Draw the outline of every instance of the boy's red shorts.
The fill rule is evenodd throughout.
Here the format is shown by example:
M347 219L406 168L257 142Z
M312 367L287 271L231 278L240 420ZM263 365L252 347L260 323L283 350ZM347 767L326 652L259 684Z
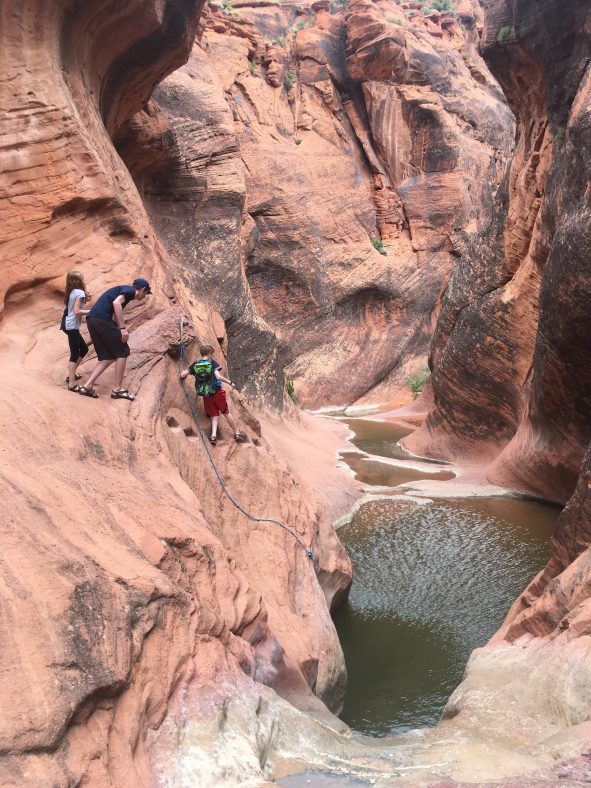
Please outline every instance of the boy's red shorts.
M229 413L226 397L225 389L221 389L213 395L204 397L203 400L205 412L209 418Z

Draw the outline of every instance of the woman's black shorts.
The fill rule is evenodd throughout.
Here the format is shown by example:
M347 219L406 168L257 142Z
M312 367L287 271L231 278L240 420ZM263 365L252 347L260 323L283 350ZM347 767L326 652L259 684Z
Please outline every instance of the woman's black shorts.
M79 330L80 329L69 329L65 331L67 333L70 351L70 362L74 363L88 354L88 346L84 340Z
M121 340L121 330L111 321L98 318L88 318L87 324L92 341L99 361L108 360L113 360L129 356L130 352L129 345Z

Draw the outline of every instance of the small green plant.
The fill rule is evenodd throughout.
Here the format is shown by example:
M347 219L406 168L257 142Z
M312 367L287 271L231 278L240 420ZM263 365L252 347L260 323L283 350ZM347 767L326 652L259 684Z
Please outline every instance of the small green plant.
M255 61L250 59L248 61L248 68L251 75L254 75L255 73Z
M288 92L293 86L295 78L295 75L293 71L288 71L285 76L283 85Z
M229 14L233 9L233 6L231 0L224 0L222 6L222 10L225 14Z
M302 142L302 140L300 139L295 139L295 144L299 146Z
M392 18L391 16L388 21L393 24L395 24L399 26L403 26L403 23L401 19L397 18Z
M435 10L440 11L445 11L454 12L455 10L453 5L452 0L430 0L432 6Z
M497 40L500 45L503 45L508 35L512 32L513 28L509 24L501 27L499 31L497 36Z
M274 43L278 44L279 46L284 47L285 45L285 40L286 42L285 36L281 35L279 35L274 39Z
M222 10L224 14L229 15L235 18L240 18L241 15L237 9L234 9L233 5L232 0L223 0Z
M373 247L383 255L386 256L387 254L383 241L380 239L373 239L372 242Z
M410 387L413 397L415 400L419 395L423 391L429 380L431 373L428 368L425 368L414 376L407 379L407 382Z
M554 136L556 141L559 141L563 139L565 135L566 130L564 126L559 126L558 128L557 126Z
M416 15L417 13L417 11L413 9L409 9L404 11L404 15L410 18Z
M301 21L296 24L296 30L302 30L306 28L308 24L306 21Z
M295 392L294 383L292 380L286 380L286 390L288 395L294 404L297 405L300 403Z

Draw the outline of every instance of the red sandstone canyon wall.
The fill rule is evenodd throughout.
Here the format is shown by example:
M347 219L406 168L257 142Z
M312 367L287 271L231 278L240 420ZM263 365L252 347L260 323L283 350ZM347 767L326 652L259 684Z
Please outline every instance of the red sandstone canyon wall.
M328 608L347 592L351 566L332 529L324 499L300 480L244 398L237 394L232 404L249 440L238 447L223 428L216 456L221 473L236 497L256 514L284 520L314 552L318 570L291 536L270 525L249 523L228 504L209 467L178 381L179 317L189 317L188 341L210 340L223 360L231 331L248 346L267 340L261 355L261 380L281 407L283 376L273 372L274 339L249 301L238 250L231 259L211 241L228 294L227 301L208 301L207 270L197 275L175 251L150 205L146 190L142 197L112 142L146 103L155 85L190 56L201 5L191 0L98 2L11 0L0 7L1 54L0 205L2 396L0 403L1 664L0 783L8 785L148 785L158 745L147 739L191 685L243 681L271 685L300 707L339 707L345 667ZM63 383L67 364L65 338L58 330L65 272L81 268L92 294L141 274L152 280L153 299L128 308L132 352L126 382L138 398L132 404L109 399L110 373L99 382L97 401L69 393ZM186 177L187 190L208 192L213 216L238 224L244 185L230 163L217 193L215 171ZM151 179L164 178L173 152L164 145L154 152ZM208 112L223 125L224 117L213 95ZM306 429L292 416L293 435ZM231 205L224 213L215 201L218 197Z
M203 20L203 30L188 66L167 79L154 94L154 107L133 120L129 135L121 134L119 148L140 186L166 245L188 263L185 278L197 267L224 316L233 315L229 331L229 353L249 394L262 387L248 371L284 365L300 400L308 406L342 405L365 398L386 399L406 384L407 375L424 364L441 298L458 254L471 234L487 225L513 143L513 118L477 50L482 18L476 2L458 4L458 14L425 12L415 3L353 1L343 10L322 2L311 4L251 4L241 1L225 8L210 6ZM243 294L229 289L227 279L211 266L211 248L224 249L224 257L238 259L238 237L242 243L245 280L258 316L258 358L235 313L251 308ZM167 177L141 172L151 159L145 148L133 157L133 133L159 155ZM190 174L199 177L206 168L212 173L206 194L202 186L187 186ZM387 257L372 246L382 240ZM220 233L219 212L228 216Z
M455 269L446 294L431 351L435 404L422 428L406 442L411 450L450 458L459 456L490 464L490 480L564 502L574 490L582 459L591 434L589 415L589 229L589 80L587 61L590 22L588 4L579 2L531 4L518 1L511 10L503 2L484 1L485 21L482 52L502 86L518 121L516 152L489 226L471 242Z
M549 643L561 657L565 673L586 650L589 631L589 450L591 401L589 291L591 283L591 134L591 82L589 64L591 9L585 1L504 4L496 0L484 0L483 54L498 79L517 118L517 148L489 226L472 240L456 267L445 296L431 351L434 404L424 425L404 442L411 450L448 458L469 458L486 466L490 481L566 503L552 541L553 554L549 563L517 600L493 643L501 647L508 642L536 650Z
M294 468L296 452L314 469L314 440L331 442L294 410L285 395L284 365L304 403L319 405L388 398L424 358L439 314L432 350L435 404L425 426L409 440L422 452L486 459L491 478L564 500L573 490L587 441L588 269L588 11L582 2L546 2L535 18L532 3L487 3L457 2L457 15L424 11L415 3L352 1L348 7L237 2L203 12L198 0L5 0L0 9L0 179L0 334L3 392L0 402L1 783L19 785L148 785L173 761L181 738L192 754L191 724L215 718L214 734L197 742L219 758L218 729L233 730L231 695L250 710L254 732L254 773L262 773L275 734L265 686L314 715L338 708L346 673L329 611L348 592L350 564L332 529L325 499ZM132 352L128 380L137 402L111 402L106 378L95 402L65 391L66 344L58 329L64 273L81 267L92 293L142 274L151 279L156 297L129 310ZM588 466L587 460L555 536L555 558L514 606L500 638L586 635ZM234 495L252 511L285 521L315 553L317 573L301 547L283 530L242 520L217 487L178 383L178 319L189 317L188 340L211 342L244 390L231 404L249 439L238 447L223 428L215 458ZM479 42L518 119L517 151L503 182L513 140L513 118L479 54ZM292 435L288 458L272 435L279 423ZM285 419L268 427L270 411ZM381 238L387 257L371 246ZM280 732L298 732L298 719Z

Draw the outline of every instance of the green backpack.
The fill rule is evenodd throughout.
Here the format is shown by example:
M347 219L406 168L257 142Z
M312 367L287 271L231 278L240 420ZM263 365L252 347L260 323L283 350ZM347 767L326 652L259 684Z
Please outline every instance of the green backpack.
M192 366L192 373L195 377L195 387L197 395L205 397L215 394L220 388L214 375L214 369L212 361L208 359L202 359L195 362Z

